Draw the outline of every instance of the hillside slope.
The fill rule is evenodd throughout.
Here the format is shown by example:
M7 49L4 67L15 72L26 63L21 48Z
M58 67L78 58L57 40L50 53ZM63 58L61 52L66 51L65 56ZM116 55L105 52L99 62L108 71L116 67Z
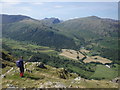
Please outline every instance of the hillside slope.
M110 80L118 76L117 74L118 72L118 64L116 64L109 60L106 61L106 58L104 58L97 56L88 56L89 54L83 52L80 51L79 56L79 60L77 57L77 51L73 50L69 50L65 49L69 52L70 51L71 53L69 54L74 54L71 56L78 59L77 60L72 58L71 60L71 58L67 58L60 55L58 55L62 52L54 51L56 50L48 47L47 47L36 45L31 43L31 44L27 42L22 42L16 41L11 39L3 38L3 50L4 50L9 54L13 55L14 57L19 58L21 56L23 56L25 60L26 61L37 62L41 62L47 65L49 65L58 68L64 68L68 70L69 72L73 72L78 74L82 77L88 79L95 79L90 77L95 73L97 69L97 65L101 65L101 67L106 67L105 69L103 70L108 70L107 67L104 65L107 64L111 67L110 69L110 71L112 73L114 73L110 75L110 78L107 78L107 74L110 72L108 72L104 72L105 76L96 76L97 79L104 79L102 78L108 79ZM81 56L83 56L84 57L85 56L87 58L82 58ZM87 59L88 63L84 63ZM106 63L103 63L105 59ZM98 68L98 73L100 72ZM83 55L83 53L84 53L84 56ZM94 61L96 60L97 62ZM66 54L65 52L64 54ZM70 53L66 53L68 54ZM69 57L69 55L67 56ZM92 61L93 59L93 63Z
M55 30L52 28L44 25L41 21L37 21L33 20L29 19L31 20L23 20L19 22L14 23L6 24L3 25L3 37L10 37L10 38L22 41L28 41L36 43L43 46L55 47L62 48L72 48L76 47L76 46L72 38L69 38L61 34L59 34L53 31L57 30L55 28Z
M22 20L29 19L33 19L27 16L19 15L12 15L0 14L0 17L2 17L2 24L6 24L11 23L18 22Z
M118 29L120 26L118 23L118 21L116 20L101 18L95 16L91 16L89 17L73 19L61 22L57 19L54 18L42 20L26 19L21 20L16 22L11 23L3 24L3 37L7 37L21 41L28 41L33 42L39 45L53 47L51 48L61 49L66 48L78 50L82 47L86 48L86 49L90 50L94 53L96 53L101 56L107 58L116 62L119 62L116 60L119 60L118 53L120 50L118 47L118 43L119 39L118 40L119 34L118 36L119 31ZM57 24L56 21L54 24L54 20L57 20ZM9 17L15 17L13 16L9 15L11 16ZM5 18L4 15L3 18ZM114 53L114 57L113 55Z
M87 36L85 37L82 36L83 33L83 35L87 34L85 32L87 32L88 34L89 36L89 34L93 34L93 37L90 38L95 38L96 36L100 36L104 37L109 36L114 37L118 37L118 33L119 31L118 29L119 25L117 20L102 18L101 18L94 16L89 16L91 17L80 18L68 20L58 24L59 25L55 25L59 28L59 30L63 32L67 32L71 34L71 35L73 34L77 34L78 32L79 36L83 37L83 38L87 38ZM88 33L89 31L90 33Z
M7 64L6 65L6 67L2 67L4 73L2 73L2 88L118 88L118 84L113 82L110 82L106 80L99 80L101 81L95 80L89 80L82 78L76 74L74 73L69 73L66 69L62 68L58 68L52 67L48 65L45 65L40 62L26 62L25 65L25 73L23 78L20 78L19 74L19 70L16 66L14 62L11 61L11 62L5 60L5 57L12 56L4 53L5 54L3 60L4 61L8 62L9 64ZM10 65L12 65L13 66L9 66L10 63ZM5 65L5 62L3 62L4 63Z

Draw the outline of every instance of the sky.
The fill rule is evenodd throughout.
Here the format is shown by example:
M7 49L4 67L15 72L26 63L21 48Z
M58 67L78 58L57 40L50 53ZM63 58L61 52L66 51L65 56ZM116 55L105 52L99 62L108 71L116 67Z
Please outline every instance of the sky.
M76 1L72 2L73 1L67 2L40 2L36 1L36 2L31 0L31 2L27 2L18 0L12 0L12 2L8 0L2 0L1 4L0 4L2 8L2 11L1 9L0 13L4 14L15 15L24 15L29 16L36 19L40 19L54 17L58 18L62 20L66 20L76 18L78 18L90 16L96 16L104 18L118 19L118 2L117 2L114 0L116 2L92 2L94 1L90 2L74 2Z

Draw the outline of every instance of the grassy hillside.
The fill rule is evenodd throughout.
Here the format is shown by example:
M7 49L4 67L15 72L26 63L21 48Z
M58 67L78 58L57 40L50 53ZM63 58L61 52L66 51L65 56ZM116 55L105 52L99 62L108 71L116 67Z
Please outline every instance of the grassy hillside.
M41 20L35 20L30 18L28 19L21 19L12 23L3 23L3 37L8 37L16 40L23 41L28 41L33 42L39 45L46 46L58 49L62 49L63 48L79 50L82 47L86 47L84 48L90 50L94 53L96 53L103 57L107 58L118 63L119 58L118 55L119 50L118 45L118 35L119 31L118 29L120 26L118 23L118 21L116 20L101 18L94 16L90 16L92 17L89 17L73 19L61 22L57 19L53 18ZM7 18L11 18L12 17L14 18L16 16L9 16L8 14ZM57 23L53 24L54 20L56 20L59 22ZM6 17L3 16L3 18L6 18Z
M32 44L31 42L31 44L28 42L21 42L10 39L6 38L4 38L2 39L3 43L4 44L5 44L12 49L19 49L27 51L30 51L28 50L35 52L44 52L48 53L51 52L55 52L54 49L48 47L42 46L36 45L38 44ZM4 47L4 46L3 45L3 47Z
M118 62L119 64L119 60L120 58L118 57L118 53L120 50L118 46L118 43L119 41L117 37L111 38L113 37L106 37L105 39L99 40L92 43L86 46L86 50L87 49L93 52L93 56L95 54L97 54L101 56L109 59L115 62Z
M36 43L40 45L45 46L60 48L75 48L76 46L72 38L69 38L61 34L59 34L55 32L54 33L54 29L48 26L46 26L41 22L43 21L29 20L21 20L23 21L13 23L11 24L4 24L3 27L3 37L9 37L16 40L24 41L28 41Z
M118 74L118 70L114 70L111 68L109 68L105 66L101 65L97 65L95 73L90 77L93 78L97 78L99 75L99 78L111 79L116 77Z
M77 80L78 76L77 74L67 72L65 73L62 68L56 68L46 65L44 66L48 69L45 69L37 67L35 63L31 62L29 64L29 61L26 65L26 68L30 68L29 69L32 70L32 73L30 73L26 71L25 70L24 78L20 78L19 76L19 72L17 67L14 67L10 72L6 74L6 77L1 80L3 80L2 83L3 88L13 87L22 88L45 88L43 87L48 88L61 88L65 87L70 88L116 88L119 86L115 83L109 82L110 81L100 80L102 81L94 80L89 80L82 78L81 78ZM67 77L68 78L64 79L60 77L59 78L59 74L64 75L62 76L67 75ZM33 68L31 69L31 64ZM62 72L59 72L60 71Z
M41 62L26 62L25 65L25 70L24 77L22 78L20 78L19 74L19 70L16 66L14 62L15 58L9 54L6 53L6 52L2 52L4 53L4 58L2 58L3 65L4 64L6 64L6 67L2 67L3 72L2 75L2 87L5 88L37 88L61 88L65 87L70 88L118 88L118 84L116 83L111 82L108 80L89 80L82 78L78 75L74 73L69 73L66 69L62 68L56 68L48 65L44 65L45 68L38 67L38 65L41 65ZM105 70L107 68L103 67L105 66L99 65L99 70L102 66ZM27 71L27 69L33 72L31 72L31 73ZM108 69L106 70L110 70L112 69ZM95 75L97 73L96 71ZM4 74L4 78L3 76ZM109 74L109 71L108 72Z
M17 15L12 15L0 14L0 17L2 17L2 24L5 24L17 22L25 19L33 19L27 16Z
M2 39L2 45L3 43L2 47L4 51L5 50L9 52L7 53L11 52L9 53L13 55L16 57L24 56L26 60L27 59L28 60L32 55L34 53L41 53L50 54L54 54L54 55L58 53L58 52L51 48L43 46L39 46L39 45L28 42L24 42L23 40L23 42L17 41L11 39L5 38Z
M4 61L3 62L3 66L5 66L3 69L3 73L7 73L6 72L13 67L13 72L12 72L3 79L3 86L5 87L9 87L5 85L8 83L11 83L17 87L21 87L22 85L27 88L28 84L27 83L33 84L31 87L37 86L36 87L42 86L45 87L50 87L55 86L52 84L57 84L59 78L63 86L70 86L71 83L74 87L80 86L78 87L86 87L90 88L90 87L94 88L94 86L97 87L116 87L116 84L109 82L111 80L117 77L118 77L119 58L118 55L119 50L118 43L118 37L117 33L119 32L117 28L119 26L116 20L97 18L99 17L91 16L93 17L79 18L57 23L55 24L47 25L48 21L37 20L31 19L21 19L17 21L12 20L14 21L11 23L6 23L2 24L3 26L3 41L2 45L4 54L5 54L5 58L0 60ZM112 60L112 63L107 63L108 67L101 63L97 62L84 63L84 61L82 60L71 60L71 59L60 56L61 49L70 49L79 50L82 48L86 50L86 51L90 51L89 53L85 53L85 55L90 57L99 56ZM15 66L14 60L18 60L19 56L24 56L25 61L29 62L29 63L27 67L29 67L33 66L35 70L34 69L32 74L27 72L25 74L25 78L21 79L22 78L17 77L19 73L16 71L14 71L18 69ZM36 67L34 63L37 63L35 62L40 62L44 64L47 68L48 69L43 69ZM76 77L80 76L82 78L80 82L76 83L72 82ZM62 75L58 73L59 74L55 73L61 68L62 68L66 69L62 71ZM49 81L53 83L51 84L46 86L47 81L51 80ZM26 81L24 85L19 83L24 82L22 81ZM70 73L77 73L72 75ZM77 52L76 54L75 58L77 56ZM9 56L12 57L12 58L7 57ZM36 82L35 84L32 83ZM20 80L20 82L17 81ZM42 82L42 84L39 83ZM66 73L67 70L67 75Z
M118 86L118 84L110 81L111 80L118 76L118 64L111 64L109 65L111 68L106 67L106 66L99 63L86 63L86 64L77 60L72 60L65 58L63 58L59 56L59 52L55 51L55 50L48 47L40 46L32 43L22 42L16 41L11 39L3 38L3 44L2 59L0 58L4 67L0 68L2 69L2 84L3 88L13 87L17 87L24 88L22 87L31 88L41 88L45 87L52 88L64 87L75 88L117 88ZM18 58L20 55L24 56L24 60L26 61L25 68L32 71L31 73L26 70L25 71L24 78L20 78L19 75L19 69L16 67L15 62ZM39 66L42 62L44 66L44 68L39 67ZM77 78L80 77L80 79Z
M91 17L85 17L85 18L77 18L77 19L71 19L71 20L68 20L58 24L58 25L55 26L58 27L61 32L67 32L68 31L72 35L73 32L75 32L75 35L76 33L82 33L82 34L79 34L79 36L80 36L84 38L87 40L88 38L86 38L91 36L88 36L89 35L89 32L88 35L87 34L84 34L86 31L90 32L91 35L92 35L90 39L91 39L92 37L94 38L95 35L95 37L98 36L99 37L100 36L106 37L106 36L112 36L112 37L114 36L114 37L117 37L118 36L118 32L120 31L118 30L118 26L120 26L118 25L118 21L117 20L112 20L112 19L103 19L103 18L100 18L95 16L91 16ZM86 37L83 37L82 34L87 36ZM84 33L81 32L84 32Z
M31 47L31 46L24 43L19 42L12 40L11 39L11 43L9 39L3 39L3 49L7 51L9 52L7 53L9 53L18 58L18 57L22 56L25 57L26 62L27 61L38 62L38 61L54 67L58 67L60 68L62 67L67 69L71 72L75 72L79 74L81 74L82 77L86 77L86 78L90 77L90 74L94 74L93 73L95 69L90 68L92 69L90 69L85 66L85 65L78 61L75 62L75 61L67 59L68 58L63 58L58 55L56 51L52 51L50 54L48 50L48 54L47 52L41 53L43 52L39 52L41 51L43 50L41 50L39 51L38 48L36 49L38 50L34 50L35 44L34 47ZM39 49L41 48L43 49L43 47L37 46L36 47L39 47ZM88 66L91 67L95 68L95 64L94 66ZM47 51L46 48L44 51ZM29 50L26 49L30 48L29 49Z
M74 40L76 44L79 48L78 47L78 51L80 47L84 47L89 50L92 50L94 54L95 53L100 53L99 55L103 57L105 57L114 61L115 61L119 60L118 53L119 50L118 45L118 40L119 42L118 35L119 31L118 28L120 25L119 25L117 20L108 19L100 18L95 16L91 16L91 17L80 18L68 20L63 22L56 25L55 26L56 29L60 29L59 30L58 32L63 34L71 38L71 36Z

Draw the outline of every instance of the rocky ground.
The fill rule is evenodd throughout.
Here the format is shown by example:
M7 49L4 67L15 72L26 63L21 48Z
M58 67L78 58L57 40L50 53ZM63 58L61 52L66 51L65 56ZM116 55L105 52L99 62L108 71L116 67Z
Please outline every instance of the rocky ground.
M19 75L19 69L15 66L16 67L11 67L7 72L1 75L2 79L2 87L5 88L11 88L9 87L16 88L14 87L19 88L117 88L118 86L119 85L115 82L110 81L106 80L89 80L82 78L76 74L75 73L71 73L67 72L68 71L63 68L56 68L46 65L42 64L44 63L38 62L29 62L25 63L25 73L23 78L22 79Z

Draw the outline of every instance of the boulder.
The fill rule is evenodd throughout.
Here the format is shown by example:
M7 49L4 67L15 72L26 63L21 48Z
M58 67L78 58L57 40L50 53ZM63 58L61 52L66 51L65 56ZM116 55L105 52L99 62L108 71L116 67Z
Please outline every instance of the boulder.
M2 78L6 78L6 75L1 75Z
M78 77L73 80L77 81L80 81L81 79L81 77Z
M115 83L120 83L120 78L116 78L111 81Z
M56 85L53 87L58 88L66 88L66 85L62 84L64 83L56 82Z
M38 63L37 66L38 67L43 69L47 69L47 67L44 67L46 66L42 63Z

